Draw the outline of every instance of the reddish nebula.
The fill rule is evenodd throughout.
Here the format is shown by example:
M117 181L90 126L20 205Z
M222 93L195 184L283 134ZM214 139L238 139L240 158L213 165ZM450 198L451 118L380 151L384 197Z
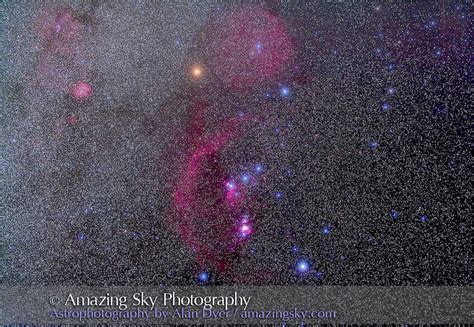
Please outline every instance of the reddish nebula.
M213 269L223 272L231 269L232 260L238 254L240 246L244 241L244 237L251 233L250 225L239 226L239 221L243 214L252 210L252 199L235 184L229 182L229 173L223 168L221 154L226 147L242 135L243 127L249 122L250 118L244 117L233 118L223 122L216 128L216 132L210 133L204 129L204 113L209 105L204 101L199 101L190 108L192 114L188 126L185 139L189 150L173 191L173 200L176 216L172 223L182 240L190 249L194 253L196 262L200 268ZM243 228L244 235L238 235L239 228Z
M82 99L87 98L91 93L90 85L88 86L77 84L77 90L70 89L70 86L73 81L74 76L80 76L81 80L85 78L85 74L80 63L84 56L83 45L84 39L84 25L74 16L73 12L70 8L50 7L46 6L39 13L33 25L37 42L41 51L38 58L38 64L36 70L36 80L40 85L49 89L60 91L65 93L69 91L75 98Z
M66 8L54 9L41 12L38 18L38 34L40 42L51 52L70 58L74 57L77 53L78 47L82 37L82 26L78 20L73 15L71 10Z
M253 192L249 191L250 175L247 181L234 177L241 172L232 172L224 163L229 145L240 140L245 129L255 118L248 115L229 118L209 128L205 117L207 112L212 107L205 101L197 100L188 108L189 120L185 123L186 129L181 140L185 154L177 179L174 183L172 198L175 214L170 223L177 232L181 239L194 254L197 265L202 269L219 271L230 280L239 281L243 280L234 268L247 241L255 233L261 203ZM231 10L215 22L211 23L205 31L204 39L212 41L206 43L209 68L222 84L218 86L241 92L250 91L262 83L271 81L278 77L288 65L293 54L293 44L281 18L264 9L254 6L248 6Z
M85 82L80 81L80 82L74 84L71 88L70 92L73 97L78 100L84 100L88 98L92 95L92 89L91 85Z
M294 51L292 41L281 18L262 8L253 6L247 6L227 13L210 26L207 33L213 36L207 38L214 41L207 45L209 49L209 62L212 70L217 77L221 79L225 86L238 90L249 90L261 83L270 80L279 74L286 66Z

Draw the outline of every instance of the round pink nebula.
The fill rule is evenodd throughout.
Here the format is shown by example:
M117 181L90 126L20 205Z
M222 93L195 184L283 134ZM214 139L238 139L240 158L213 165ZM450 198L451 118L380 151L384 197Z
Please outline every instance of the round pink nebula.
M283 70L293 53L293 44L282 20L268 11L258 7L245 7L240 9L229 12L211 26L209 33L213 33L212 40L214 40L209 46L210 67L226 86L241 90L247 90L274 77Z
M79 100L83 100L88 98L92 93L92 87L87 83L83 82L79 82L75 84L74 84L71 89L71 94L75 99Z

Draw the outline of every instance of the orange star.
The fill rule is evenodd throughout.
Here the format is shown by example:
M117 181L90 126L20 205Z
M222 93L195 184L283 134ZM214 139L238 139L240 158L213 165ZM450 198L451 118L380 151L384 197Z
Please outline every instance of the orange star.
M203 68L201 66L197 65L196 65L192 67L191 73L194 78L198 78L202 77L203 73Z

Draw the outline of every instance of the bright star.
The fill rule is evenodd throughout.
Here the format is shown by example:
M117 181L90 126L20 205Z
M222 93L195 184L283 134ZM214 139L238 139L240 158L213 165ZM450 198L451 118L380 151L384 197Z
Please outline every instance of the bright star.
M226 188L229 190L232 190L236 188L236 184L232 181L228 181L226 184Z
M289 87L286 86L282 86L280 89L280 95L283 97L288 97L290 95L290 91Z
M324 235L328 235L330 232L330 225L327 225L323 227L323 233Z
M197 65L196 65L192 67L191 72L191 73L194 78L198 78L202 77L203 73L203 68L201 66Z
M208 273L204 271L204 272L199 273L198 277L199 281L203 282L207 282L209 278L209 274Z
M300 273L304 274L308 272L310 268L310 266L309 264L306 260L302 259L301 259L297 262L296 267L297 271Z

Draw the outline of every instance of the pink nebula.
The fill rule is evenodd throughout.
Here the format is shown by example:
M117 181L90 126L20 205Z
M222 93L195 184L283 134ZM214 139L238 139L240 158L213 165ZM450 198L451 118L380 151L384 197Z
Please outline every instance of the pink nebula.
M64 7L58 7L54 5L45 5L39 12L34 21L32 27L39 51L38 56L38 63L35 70L36 74L35 82L41 86L49 89L63 93L69 92L77 99L86 99L91 93L90 85L87 87L77 84L77 90L71 90L71 85L76 78L85 79L88 74L83 67L83 63L85 59L84 45L87 40L84 36L84 25L76 18L72 9Z
M293 43L281 18L262 8L255 6L248 6L227 13L220 19L211 25L207 32L214 34L208 39L215 40L208 44L210 66L217 77L221 79L225 86L238 90L249 90L261 83L270 80L283 71L293 54Z
M68 8L54 8L40 12L37 22L37 30L40 43L49 51L66 57L72 59L77 53L82 36L82 25L73 15L72 10Z
M81 81L73 85L70 92L73 97L78 100L84 100L91 96L92 94L92 89L91 85L85 82Z
M204 113L208 107L208 103L199 101L189 109L192 115L188 124L187 137L189 151L174 188L172 196L176 217L170 222L182 240L194 252L196 263L202 268L224 271L230 270L232 260L239 251L239 247L243 241L241 233L235 231L243 210L247 210L253 206L253 200L240 186L235 180L229 178L228 172L223 168L221 154L224 149L232 142L236 141L242 133L243 127L250 118L239 117L228 119L218 125L215 132L206 131L204 127ZM250 223L242 232L246 237L251 235Z

